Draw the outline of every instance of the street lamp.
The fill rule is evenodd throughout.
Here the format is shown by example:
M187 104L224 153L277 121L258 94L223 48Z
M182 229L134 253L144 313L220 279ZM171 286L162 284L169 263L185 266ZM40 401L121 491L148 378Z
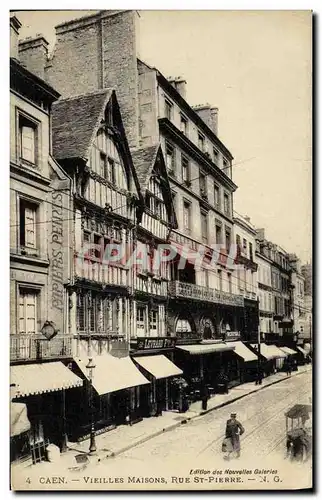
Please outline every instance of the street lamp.
M95 431L94 415L93 396L93 370L96 366L93 360L93 358L89 358L89 361L86 367L89 371L89 399L91 416L91 420L90 441L89 454L92 454L96 452Z

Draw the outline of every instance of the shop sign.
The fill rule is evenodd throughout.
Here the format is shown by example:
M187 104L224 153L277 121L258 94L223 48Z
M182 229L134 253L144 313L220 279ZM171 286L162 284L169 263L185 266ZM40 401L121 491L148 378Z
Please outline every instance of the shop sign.
M176 338L174 337L143 337L137 339L136 349L139 350L163 349L167 349L174 348L176 344Z
M225 334L225 341L232 341L239 340L240 338L240 332L236 331L227 331Z

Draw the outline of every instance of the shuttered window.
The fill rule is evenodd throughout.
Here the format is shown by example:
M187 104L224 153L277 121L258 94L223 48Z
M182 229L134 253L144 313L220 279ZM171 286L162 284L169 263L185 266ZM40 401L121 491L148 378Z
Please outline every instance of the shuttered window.
M33 290L29 289L19 289L19 334L37 334L37 305L38 291Z

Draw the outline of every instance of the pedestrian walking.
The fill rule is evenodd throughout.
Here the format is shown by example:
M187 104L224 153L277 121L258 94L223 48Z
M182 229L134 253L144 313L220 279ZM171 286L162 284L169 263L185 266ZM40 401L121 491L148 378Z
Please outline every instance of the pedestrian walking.
M240 435L244 434L245 430L241 423L237 419L237 413L231 413L230 418L226 423L226 427L225 438L231 440L232 450L229 454L228 459L231 453L235 453L237 458L239 458L241 450L240 443Z
M202 410L207 410L207 405L209 397L209 391L207 386L204 382L201 387L201 393L200 391L201 396L202 406Z

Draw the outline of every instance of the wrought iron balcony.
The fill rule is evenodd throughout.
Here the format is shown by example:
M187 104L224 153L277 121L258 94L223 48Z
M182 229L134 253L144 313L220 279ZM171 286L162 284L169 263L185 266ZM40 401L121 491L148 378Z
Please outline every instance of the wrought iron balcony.
M12 334L10 337L10 359L12 362L19 361L31 361L51 359L59 359L70 358L72 355L72 337L64 335L57 336L49 340L42 336L29 334L30 335Z
M209 302L225 305L238 306L243 307L244 303L244 299L243 296L226 292L220 291L194 284L190 283L186 283L178 281L174 281L169 283L169 295L173 297L204 301Z

